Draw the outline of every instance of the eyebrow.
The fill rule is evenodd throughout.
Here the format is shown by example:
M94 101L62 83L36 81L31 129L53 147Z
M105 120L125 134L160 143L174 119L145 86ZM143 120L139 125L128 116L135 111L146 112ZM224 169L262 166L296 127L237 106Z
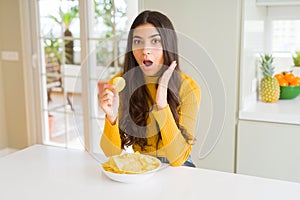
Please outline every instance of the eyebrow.
M160 34L155 34L150 36L149 37L149 38L153 38L157 36L160 36ZM137 38L142 39L142 37L140 36L135 35L134 37L133 35L133 38Z

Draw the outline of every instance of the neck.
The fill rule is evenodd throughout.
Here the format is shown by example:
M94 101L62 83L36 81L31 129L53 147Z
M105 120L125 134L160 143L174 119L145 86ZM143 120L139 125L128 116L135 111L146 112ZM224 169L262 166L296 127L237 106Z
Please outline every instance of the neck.
M166 67L162 67L155 75L151 76L146 76L144 73L144 76L146 83L157 83L158 81L158 80L165 71L166 69Z

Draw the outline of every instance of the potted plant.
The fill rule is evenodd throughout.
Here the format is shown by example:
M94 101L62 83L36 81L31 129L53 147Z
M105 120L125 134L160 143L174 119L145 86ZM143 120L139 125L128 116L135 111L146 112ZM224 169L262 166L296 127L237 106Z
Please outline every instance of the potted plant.
M51 39L48 39L44 40L44 50L45 54L46 64L49 63L57 63L55 64L59 65L61 64L62 54L60 50L61 49L61 45L58 38L54 38L52 33L50 33L50 35Z
M61 44L58 39L52 37L52 33L50 33L51 39L48 39L44 40L45 63L46 65L46 76L47 86L48 102L52 101L51 100L51 92L52 88L57 87L62 87L62 81L60 76L61 72L61 60L62 56L61 49Z
M78 17L78 10L77 6L76 6L69 8L65 13L60 7L59 10L59 17L52 15L48 17L54 20L54 21L60 25L63 25L65 30L64 33L65 41L64 39L65 51L65 56L66 60L65 63L68 64L73 64L74 62L74 49L73 51L74 43L72 37L73 37L72 33L69 28L72 23L74 19Z
M296 76L300 76L300 51L296 51L294 55L292 55L294 65L293 68L293 72Z
M296 67L300 67L300 51L298 51L292 56L293 58L294 66Z
M53 115L49 113L48 116L49 130L49 135L51 139L53 135L53 129L54 115Z
M126 15L126 11L121 9L117 8L114 0L98 1L94 1L95 20L98 22L101 19L106 27L103 30L103 36L108 39L115 37L115 39L111 40L113 48L109 48L108 45L103 45L103 41L99 41L99 46L101 46L97 53L97 59L101 64L108 65L115 68L112 73L117 73L118 67L122 65L120 58L119 60L120 54L119 43L121 39L117 37L123 33L125 33L125 29L117 26L118 22L118 18L122 17Z

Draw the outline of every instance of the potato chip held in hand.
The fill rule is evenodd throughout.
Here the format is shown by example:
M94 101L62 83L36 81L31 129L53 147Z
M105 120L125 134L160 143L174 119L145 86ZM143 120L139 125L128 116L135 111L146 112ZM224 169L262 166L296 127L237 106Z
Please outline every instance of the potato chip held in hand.
M113 85L117 86L116 87L116 91L118 92L121 92L124 88L126 84L125 79L122 77L117 77L113 79Z

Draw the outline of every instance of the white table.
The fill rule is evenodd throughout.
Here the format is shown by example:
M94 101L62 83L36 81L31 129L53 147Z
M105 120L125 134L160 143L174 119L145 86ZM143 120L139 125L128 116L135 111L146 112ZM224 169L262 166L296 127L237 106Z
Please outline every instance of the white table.
M36 145L4 157L0 159L0 200L24 200L28 199L33 200L52 200L69 199L73 200L82 199L90 200L97 199L163 199L182 199L186 200L197 199L208 200L212 199L221 200L257 200L261 199L266 200L300 200L300 184L296 183L248 176L202 169L183 167L168 167L160 171L149 180L144 183L134 184L129 184L114 182L107 178L101 171L98 163L89 153L80 151L40 145Z

